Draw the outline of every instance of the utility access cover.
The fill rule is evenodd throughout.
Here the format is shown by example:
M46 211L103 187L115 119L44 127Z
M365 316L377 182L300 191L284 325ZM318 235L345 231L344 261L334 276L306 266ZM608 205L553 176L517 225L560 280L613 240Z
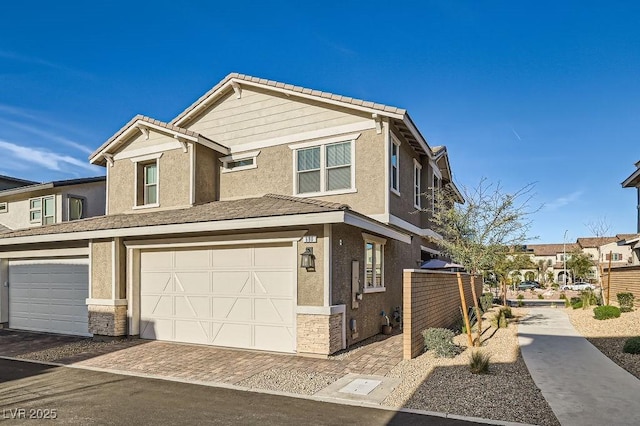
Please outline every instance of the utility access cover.
M352 381L341 389L338 392L359 395L367 395L373 391L377 387L383 382L379 380L357 379Z

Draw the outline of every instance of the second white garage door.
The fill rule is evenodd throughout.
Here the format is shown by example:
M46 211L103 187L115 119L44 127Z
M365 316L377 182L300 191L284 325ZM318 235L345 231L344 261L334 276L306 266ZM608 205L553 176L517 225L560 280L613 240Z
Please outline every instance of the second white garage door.
M205 249L162 251L146 251L141 253L140 326L140 337L145 338L284 352L295 352L294 312L295 306L294 267L296 258L292 246L266 245L250 247L229 247Z

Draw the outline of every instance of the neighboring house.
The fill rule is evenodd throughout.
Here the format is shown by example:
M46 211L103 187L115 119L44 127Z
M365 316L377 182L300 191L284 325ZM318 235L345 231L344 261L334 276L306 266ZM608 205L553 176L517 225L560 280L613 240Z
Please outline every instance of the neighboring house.
M11 283L0 295L0 320L10 327L85 335L138 335L143 338L295 353L330 354L380 332L384 319L380 312L392 312L402 307L402 271L440 253L430 238L439 236L432 230L433 187L451 192L464 202L453 182L446 148L431 148L404 109L232 73L168 123L142 116L136 116L92 154L89 162L107 168L106 216L4 234L0 241L0 280ZM45 314L30 306L14 302L35 276L47 282L52 293L71 277L75 291L65 303L75 305L74 313L48 302Z
M26 185L0 191L0 231L15 230L40 226L104 215L105 211L105 177L87 178L57 181L45 183L30 183Z
M36 184L37 182L1 175L0 176L0 191L1 191L18 187L23 186Z
M565 257L568 259L571 252L578 248L578 244L569 243L565 244L528 244L523 248L525 253L529 253L533 263L537 265L539 261L543 261L545 265L549 265L542 272L542 276L538 277L538 269L527 269L520 271L524 278L528 272L532 273L542 282L547 282L546 275L549 271L553 272L554 281L558 283L565 282L564 276L565 274L565 265L564 261ZM570 271L567 270L567 282L571 281Z
M636 169L631 175L622 182L622 188L631 188L635 187L637 192L637 207L636 205L637 211L637 233L640 234L640 161L635 163Z

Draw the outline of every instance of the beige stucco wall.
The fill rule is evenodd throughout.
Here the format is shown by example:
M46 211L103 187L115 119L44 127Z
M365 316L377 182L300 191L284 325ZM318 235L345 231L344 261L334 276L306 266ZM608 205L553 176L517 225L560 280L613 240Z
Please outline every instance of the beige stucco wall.
M195 204L210 202L218 200L219 196L220 168L221 164L219 160L220 154L200 144L194 144L195 152Z
M90 245L91 281L91 291L90 298L97 299L110 299L113 297L112 292L112 257L113 249L111 240L95 240Z
M146 212L177 207L184 207L190 205L190 158L189 153L184 153L182 149L175 149L164 152L158 160L158 173L159 181L158 192L159 208L133 209L135 201L134 195L136 180L136 164L129 159L116 160L113 167L109 166L108 199L109 206L108 213L111 214L141 212Z
M286 144L273 147L263 148L257 158L257 168L220 174L220 189L221 199L231 199L241 197L261 196L267 193L274 193L288 195L293 195L294 153ZM347 194L320 196L315 198L331 202L348 204L352 209L365 214L384 214L384 135L376 133L375 129L362 132L359 138L355 142L355 166L356 192Z
M349 326L351 318L357 321L357 335L352 334L348 328L347 333L347 346L380 333L384 320L380 314L382 310L390 315L396 307L402 307L402 268L415 267L413 260L420 258L420 248L419 239L415 238L412 245L389 239L385 243L384 262L384 280L386 291L377 293L364 293L357 309L353 309L351 293L351 265L353 260L359 260L360 289L364 284L364 241L361 229L347 225L338 224L333 225L332 260L333 270L332 305L346 304L346 322Z
M324 302L324 232L323 225L308 226L308 231L306 235L314 235L318 237L316 243L298 243L298 254L296 260L298 266L297 275L298 279L297 300L299 306L323 306ZM316 258L315 263L316 266L315 271L308 271L300 266L300 255L304 252L307 247L311 247Z

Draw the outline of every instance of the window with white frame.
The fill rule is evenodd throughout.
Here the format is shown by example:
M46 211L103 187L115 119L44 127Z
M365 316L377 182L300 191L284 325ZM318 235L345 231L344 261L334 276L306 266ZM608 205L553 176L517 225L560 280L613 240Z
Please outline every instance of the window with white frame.
M392 136L391 140L390 153L390 189L394 192L399 194L399 172L400 142L396 138Z
M606 253L605 256L604 255L606 261L610 261L608 260L615 261L621 261L622 259L622 254L618 253Z
M29 200L30 212L29 210L30 219L30 223L36 223L44 225L55 223L55 196L48 196L46 197L33 198Z
M82 197L68 196L68 221L78 220L83 218L84 210L85 199Z
M354 189L354 171L352 154L353 142L348 141L302 148L295 150L296 194L331 193Z
M364 292L385 291L384 278L384 247L386 240L370 235L363 233L365 257L365 279Z
M257 168L257 157L260 151L256 151L254 152L243 153L237 154L233 154L229 156L223 157L219 160L223 163L222 173L231 172L252 169Z
M431 191L432 193L432 209L434 213L437 209L439 193L439 190L441 186L441 181L440 177L435 174L433 176L433 182Z
M142 162L135 163L137 164L137 171L136 206L153 206L158 204L158 163L156 159L152 161Z
M414 207L417 209L421 209L421 175L422 167L418 161L414 158Z

